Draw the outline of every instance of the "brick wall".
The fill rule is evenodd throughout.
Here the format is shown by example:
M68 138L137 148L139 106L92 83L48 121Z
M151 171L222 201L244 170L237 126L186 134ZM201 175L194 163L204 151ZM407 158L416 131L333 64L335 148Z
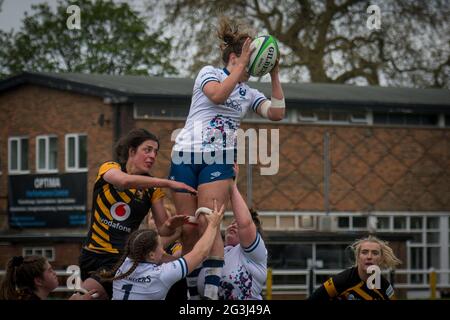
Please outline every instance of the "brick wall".
M81 247L81 243L44 243L40 244L32 243L27 243L23 244L16 244L12 245L0 244L0 270L5 270L7 262L11 257L23 254L23 247L45 247L54 248L55 256L55 260L51 262L53 268L58 270L62 270L66 269L68 265L78 265L78 258L80 253Z
M245 123L242 127L245 131L250 127L257 129L279 129L280 142L280 167L277 175L265 176L261 175L259 166L253 166L253 199L255 207L260 210L303 211L324 211L324 171L323 148L324 135L327 131L330 136L329 150L331 170L330 183L330 211L448 211L450 207L450 129L375 127L300 125L250 124ZM173 122L169 121L138 120L135 126L146 128L159 136L161 140L161 148L153 174L162 177L167 177L170 164L170 153L173 143L170 139L173 130L184 127L182 121ZM246 192L246 170L242 165L239 185L244 196Z
M0 95L0 147L1 169L3 173L0 177L0 230L7 227L6 211L7 207L7 159L8 137L12 136L25 135L29 137L29 153L28 157L30 173L36 173L36 136L43 134L55 134L58 138L58 167L59 173L65 173L65 133L86 133L88 138L88 184L87 189L88 207L90 211L92 188L99 165L104 161L112 159L113 132L112 127L112 109L110 105L106 105L100 98L77 94L66 91L61 91L33 85L24 85ZM105 121L101 127L98 120L103 113Z

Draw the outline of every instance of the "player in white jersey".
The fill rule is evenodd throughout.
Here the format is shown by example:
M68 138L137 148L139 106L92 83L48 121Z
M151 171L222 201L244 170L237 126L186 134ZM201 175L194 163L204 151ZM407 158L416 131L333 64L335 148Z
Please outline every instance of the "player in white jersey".
M183 278L192 270L202 263L208 255L224 214L224 205L217 211L217 204L214 200L214 210L206 216L207 227L202 236L190 252L177 260L173 261L164 262L167 258L162 247L161 240L156 230L152 229L144 229L138 230L131 234L129 238L122 258L113 270L109 271L103 271L100 275L103 279L113 281L113 300L161 300L165 298L170 288L174 283Z
M241 27L223 18L218 31L218 36L221 41L222 59L226 68L221 69L208 66L201 69L195 81L192 100L188 117L185 126L178 135L173 149L171 167L169 178L189 185L198 190L198 198L193 197L182 190L173 192L173 198L178 213L192 216L198 207L211 207L213 198L220 204L229 202L230 197L229 192L234 174L233 169L236 153L236 135L241 120L249 109L272 121L281 121L285 114L284 96L279 76L278 62L270 73L272 88L271 100L267 99L262 93L248 86L249 75L246 70L252 51L250 33L242 30ZM205 263L213 268L207 272L212 276L207 281L204 297L217 300L217 293L223 260L223 247L218 233L212 249L210 263ZM204 229L202 220L197 227L186 225L183 229L183 251L189 252ZM191 298L199 297L196 292L197 284L196 276L200 270L196 270L187 277Z
M260 221L256 212L248 208L243 198L238 189L236 184L233 184L231 195L231 200L234 219L230 225L226 228L225 235L225 248L224 259L225 263L222 272L219 291L219 298L226 300L262 300L261 293L267 277L267 252L264 241L261 236L262 230ZM202 270L199 276L198 288L201 293L203 287L203 283L204 271Z

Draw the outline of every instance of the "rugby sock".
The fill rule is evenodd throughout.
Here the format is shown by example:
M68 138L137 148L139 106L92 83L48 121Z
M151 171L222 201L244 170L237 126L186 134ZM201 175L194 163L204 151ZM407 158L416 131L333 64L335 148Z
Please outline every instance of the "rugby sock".
M224 264L224 260L221 258L214 257L210 257L202 263L205 270L205 284L203 298L213 300L218 300L218 291L223 268Z
M202 268L201 266L194 270L186 277L189 295L189 300L199 300L200 298L198 291L197 284L198 276Z

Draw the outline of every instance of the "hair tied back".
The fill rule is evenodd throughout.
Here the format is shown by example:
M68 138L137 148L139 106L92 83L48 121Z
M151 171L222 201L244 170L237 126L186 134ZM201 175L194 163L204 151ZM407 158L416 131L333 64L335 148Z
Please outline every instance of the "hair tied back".
M18 267L23 263L24 259L22 256L14 256L12 260L12 266L14 267Z

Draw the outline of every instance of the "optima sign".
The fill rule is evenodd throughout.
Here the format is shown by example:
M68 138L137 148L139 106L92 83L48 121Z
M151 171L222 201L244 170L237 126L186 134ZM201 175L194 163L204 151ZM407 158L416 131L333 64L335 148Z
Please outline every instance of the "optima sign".
M87 173L67 173L69 174L49 175L13 175L9 176L8 194L8 201L9 223L11 227L20 227L61 228L77 227L86 225L86 211L87 213L86 200Z

